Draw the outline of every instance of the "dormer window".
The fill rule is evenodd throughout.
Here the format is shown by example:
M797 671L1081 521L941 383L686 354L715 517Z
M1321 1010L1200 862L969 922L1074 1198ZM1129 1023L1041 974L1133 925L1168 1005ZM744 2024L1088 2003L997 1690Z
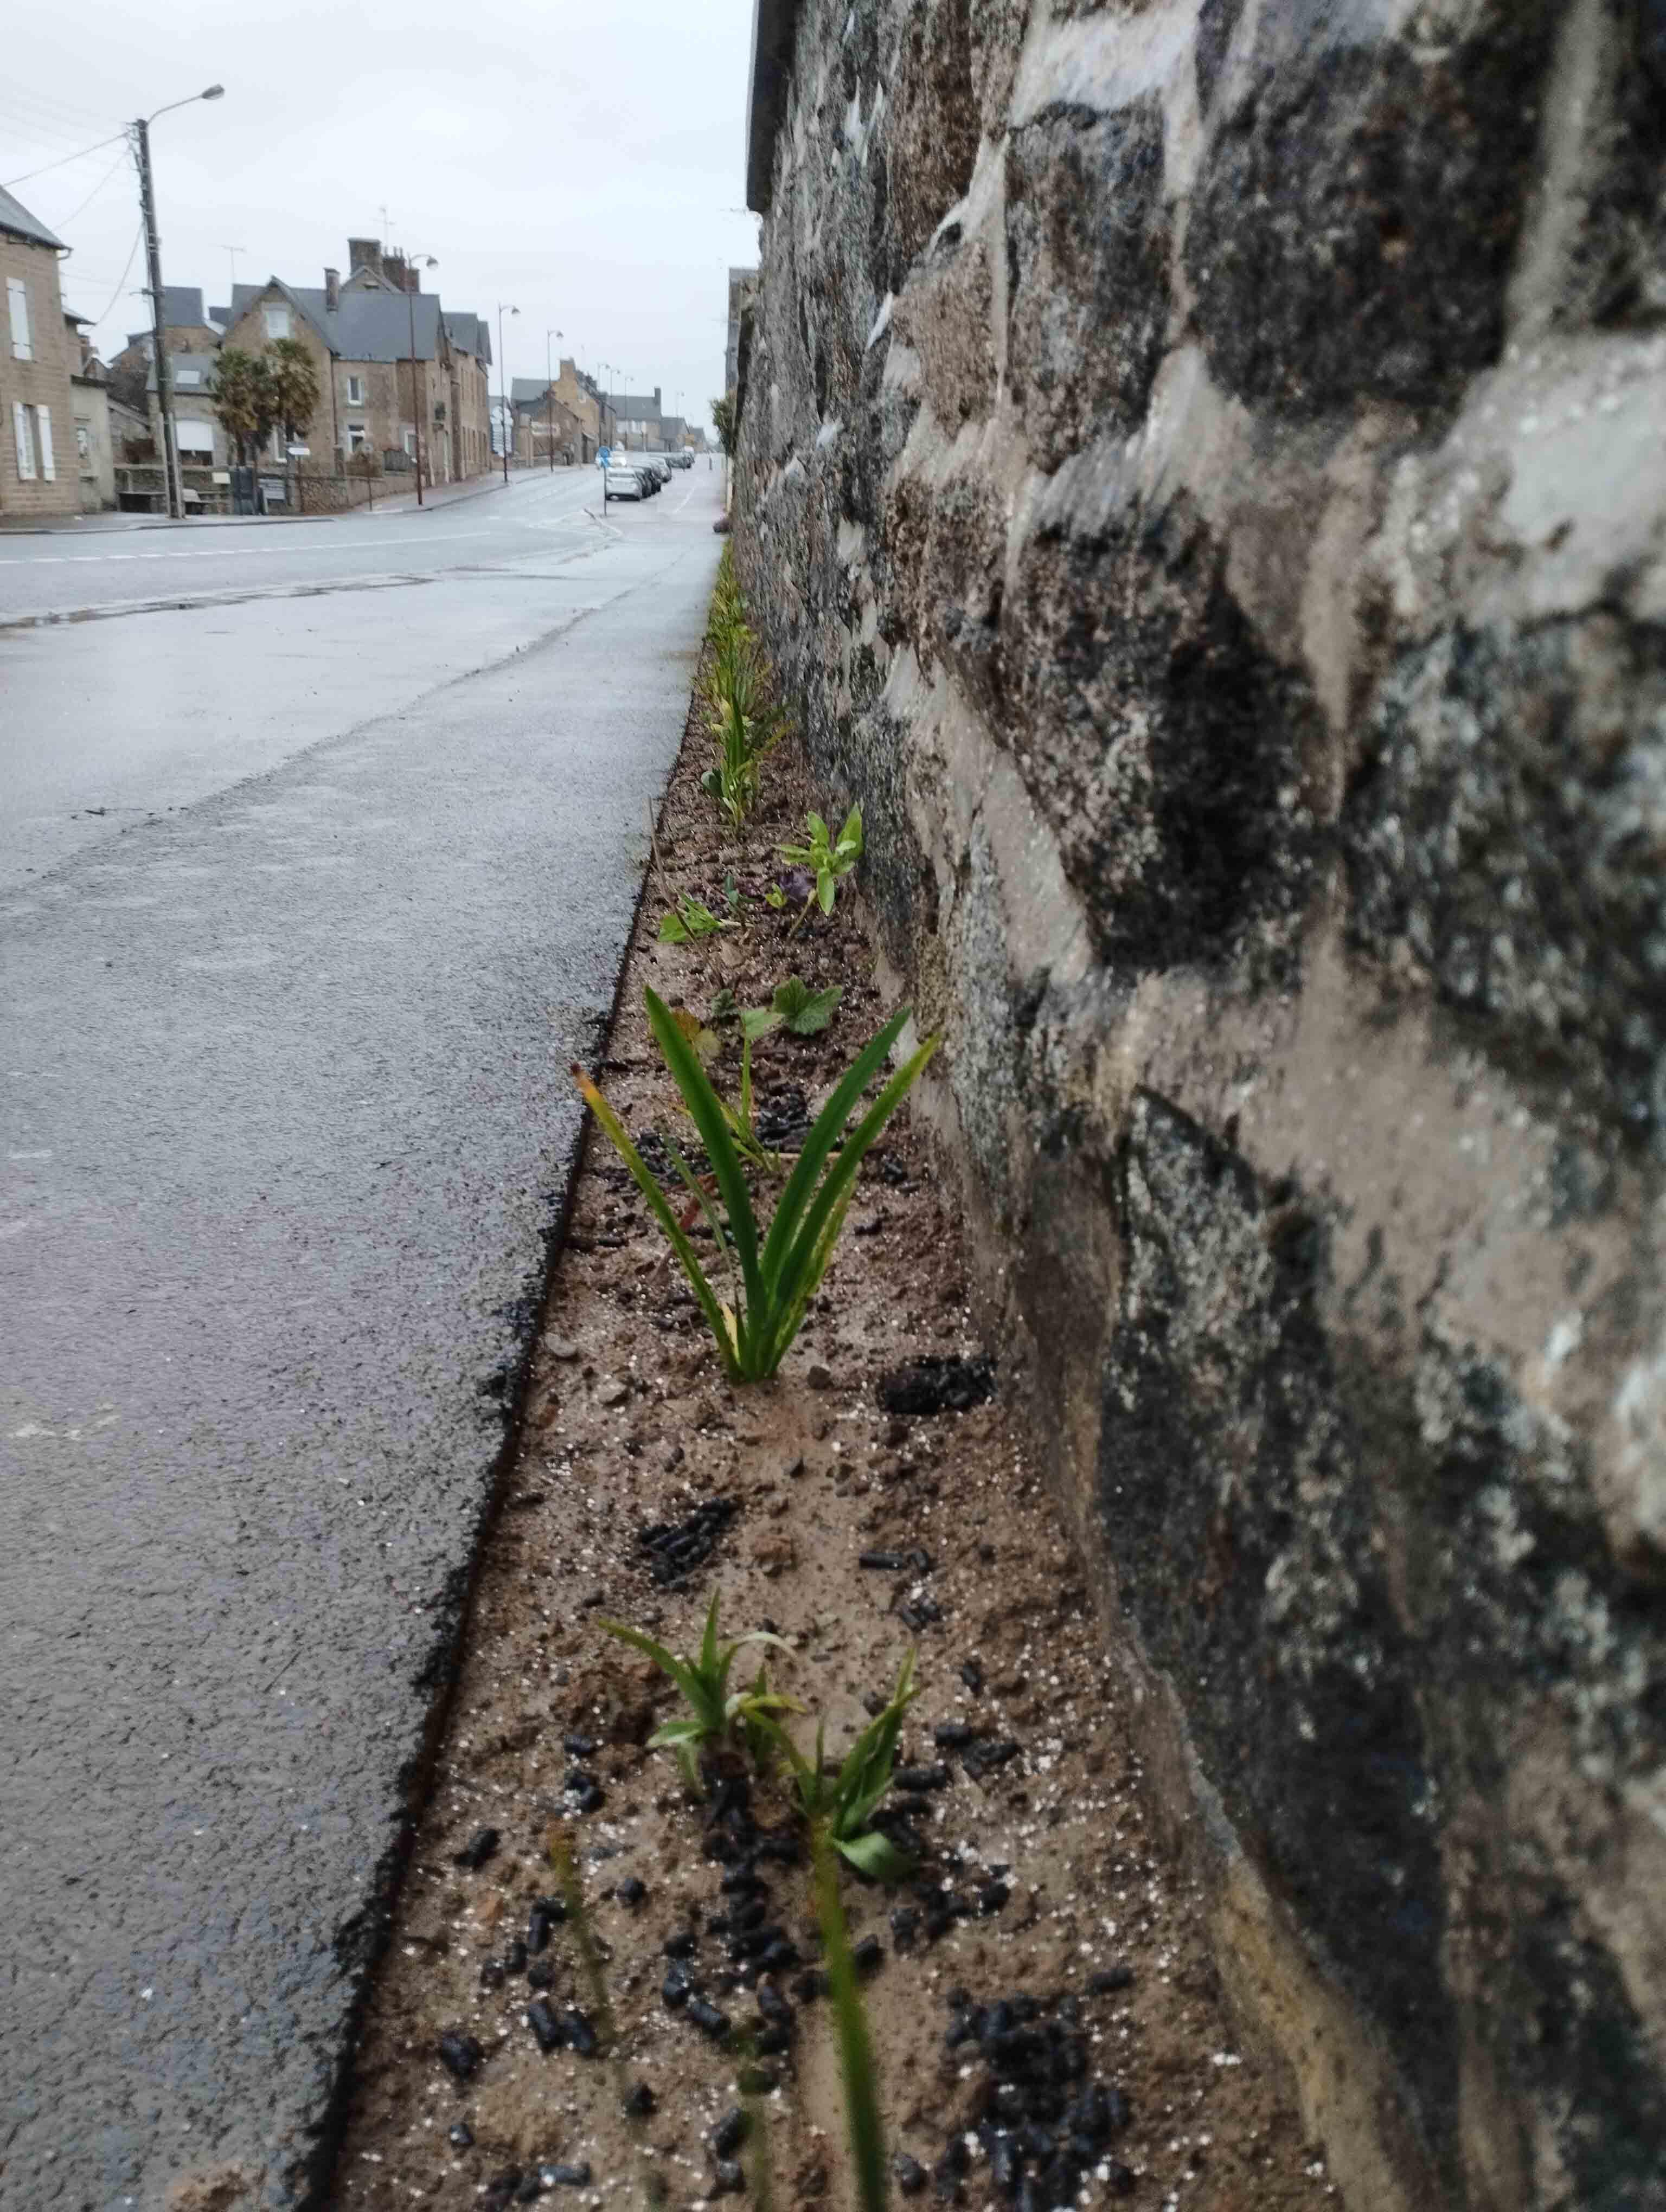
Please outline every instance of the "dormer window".
M265 336L268 343L289 339L291 335L291 316L288 306L278 302L264 305L263 311Z

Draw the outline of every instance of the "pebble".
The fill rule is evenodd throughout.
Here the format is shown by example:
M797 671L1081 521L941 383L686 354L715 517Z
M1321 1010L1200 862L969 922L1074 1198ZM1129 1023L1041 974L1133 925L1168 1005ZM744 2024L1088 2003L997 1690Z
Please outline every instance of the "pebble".
M615 1382L602 1389L599 1394L599 1402L604 1408L613 1409L623 1405L630 1396L630 1385L623 1382Z
M477 1871L496 1854L501 1839L499 1829L483 1826L473 1834L466 1844L453 1856L453 1863L459 1867Z
M805 1380L808 1388L820 1391L830 1390L834 1386L834 1377L830 1370L824 1364L817 1364L812 1365L807 1371Z
M484 2055L483 2047L476 2038L459 2030L452 2029L442 2032L438 2040L438 2055L441 2062L459 2082L468 2081L479 2067Z

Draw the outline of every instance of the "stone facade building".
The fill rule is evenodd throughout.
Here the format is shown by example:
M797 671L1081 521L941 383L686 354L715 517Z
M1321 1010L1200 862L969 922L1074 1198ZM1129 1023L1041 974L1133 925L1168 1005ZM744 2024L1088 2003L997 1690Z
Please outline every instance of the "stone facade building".
M74 515L82 508L71 379L81 368L81 350L75 326L64 319L58 258L69 250L8 192L0 188L0 520Z
M292 286L274 276L263 285L234 286L225 344L258 354L280 337L296 339L308 349L319 378L322 403L309 434L311 474L335 473L362 454L388 472L414 475L419 443L424 483L446 483L478 474L489 465L489 337L483 319L471 313L443 312L438 296L419 290L419 271L395 256L383 254L375 240L349 240L352 268L344 283L335 269L325 269L321 288Z
M1361 2212L1660 2212L1666 2192L1666 22L1660 0L1153 0L1104 8L1017 0L759 0L748 154L748 204L766 216L737 459L735 558L826 788L824 812L864 805L866 886L888 964L945 1045L918 1095L964 1186L981 1247L986 1319L1080 1540L1169 1845L1212 1905L1221 1970L1247 2036L1285 2066L1344 2202Z

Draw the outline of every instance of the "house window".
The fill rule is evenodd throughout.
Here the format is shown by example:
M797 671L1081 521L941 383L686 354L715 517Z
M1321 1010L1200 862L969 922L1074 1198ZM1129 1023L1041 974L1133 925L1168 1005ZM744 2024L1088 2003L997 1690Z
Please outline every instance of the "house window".
M264 321L266 338L269 343L288 339L291 335L291 320L289 310L287 306L280 304L268 304L263 309Z
M362 405L365 398L362 379L359 375L350 374L347 378L347 401L350 405Z
M7 286L12 355L15 359L27 362L33 359L27 289L21 278L8 278Z
M202 380L201 371L192 368L177 368L174 373L174 382L179 387L188 388L200 386Z
M78 458L83 463L88 462L92 456L92 444L89 425L84 422L76 421L76 433Z
M350 422L346 425L347 449L350 455L368 450L370 446L367 424L362 422Z
M14 436L18 476L21 481L56 480L50 409L14 401L13 409Z
M187 454L212 458L214 444L212 424L203 420L176 420L175 427L177 448L182 457Z
M414 425L402 426L402 441L404 449L407 455L414 459L416 452L416 433Z

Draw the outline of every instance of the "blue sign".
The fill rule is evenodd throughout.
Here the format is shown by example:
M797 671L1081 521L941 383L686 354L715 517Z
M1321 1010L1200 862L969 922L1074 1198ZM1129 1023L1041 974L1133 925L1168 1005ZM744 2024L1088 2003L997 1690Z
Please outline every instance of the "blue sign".
M611 461L611 448L605 447L599 448L598 458L599 465L605 470L609 467Z

